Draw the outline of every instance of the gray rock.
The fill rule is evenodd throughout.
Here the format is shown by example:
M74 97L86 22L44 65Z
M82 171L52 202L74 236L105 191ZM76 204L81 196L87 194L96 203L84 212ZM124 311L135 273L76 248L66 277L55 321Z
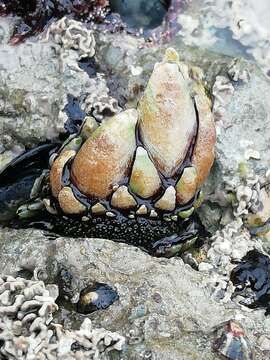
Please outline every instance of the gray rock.
M17 18L15 17L3 17L1 18L0 27L0 44L6 44L8 43L10 38L12 35L15 23Z
M4 44L0 49L0 94L1 134L9 134L12 140L28 146L43 140L51 138L54 139L61 130L63 131L63 124L59 124L58 117L59 111L63 105L62 98L64 94L64 90L59 78L58 61L50 44L44 44L28 42L24 44L13 47Z
M60 49L58 45L54 43L28 40L21 44L14 46L7 44L5 40L9 37L11 24L7 18L0 18L0 37L2 41L0 48L0 167L23 150L25 146L32 147L39 142L47 140L56 140L59 134L64 131L64 124L67 118L62 111L67 103L67 95L72 95L79 98L84 96L97 87L95 79L90 79L85 71L77 71L67 66L63 70L61 66ZM7 150L6 155L3 150ZM101 80L103 88L103 80Z
M228 96L224 94L227 98L222 105L222 92L220 92L222 113L222 121L217 117L217 134L216 157L215 165L212 170L207 182L204 188L207 201L199 211L201 217L210 230L215 230L219 227L228 223L233 217L231 206L231 202L232 198L229 192L236 193L238 185L245 185L245 178L248 176L256 175L262 180L270 166L270 162L268 154L270 150L270 145L268 140L270 136L270 98L269 93L270 83L268 78L255 66L245 61L241 61L241 67L247 71L249 75L248 81L231 81L231 85L233 90ZM214 103L214 109L217 101L215 98ZM226 68L229 72L230 64ZM243 168L246 173L244 176L243 172ZM215 213L213 217L213 208Z
M205 285L206 275L193 270L178 258L170 259L154 258L131 246L100 239L81 239L61 238L51 239L38 230L20 230L2 229L0 233L1 254L0 259L0 273L13 273L23 268L33 270L37 266L47 277L46 282L56 282L59 266L62 266L69 271L73 278L71 289L74 293L80 290L93 281L103 282L115 288L119 295L119 300L107 309L91 314L90 317L94 324L102 326L112 331L118 331L128 338L128 346L123 355L125 359L133 359L146 358L152 352L152 359L216 359L216 355L212 352L213 330L221 323L232 318L240 317L251 341L255 341L254 335L255 331L264 331L264 317L263 312L246 313L240 310L235 303L224 304L215 302ZM81 319L81 315L75 313L67 308L62 308L57 320L64 322L66 327L74 327ZM256 359L263 359L258 352ZM40 273L36 268L36 277Z
M230 124L229 128L221 127L218 135L217 150L217 161L225 181L227 177L230 179L239 171L239 164L246 161L245 154L247 148L252 148L260 153L260 160L253 159L247 160L251 163L251 168L258 173L262 170L270 168L270 160L268 154L270 150L269 138L270 136L270 94L269 96L270 83L269 79L264 76L259 69L252 65L246 64L247 69L249 69L250 79L247 83L234 83L234 91L228 104L226 109L226 113L230 120Z

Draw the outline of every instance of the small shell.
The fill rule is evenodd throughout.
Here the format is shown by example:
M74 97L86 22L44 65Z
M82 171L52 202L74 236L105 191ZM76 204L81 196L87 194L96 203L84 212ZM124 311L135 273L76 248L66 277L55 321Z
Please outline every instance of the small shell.
M135 200L131 194L129 192L127 187L125 186L120 186L113 194L111 200L111 205L117 208L122 209L129 209L133 208L137 206L137 204Z
M158 173L154 165L150 159L146 150L141 147L138 147L136 153L135 161L134 162L131 175L129 184L131 191L135 193L144 199L149 198L155 194L159 190L161 183Z
M239 324L234 321L230 320L219 328L217 332L215 341L213 345L214 350L219 354L230 360L253 360L253 354L248 340L244 333L243 329Z
M105 284L99 283L95 283L94 285L86 287L85 289L81 291L79 301L77 304L77 308L78 312L85 314L89 314L95 311L105 309L107 308L120 298L117 293L112 287Z
M165 191L165 192L161 198L155 203L155 208L162 210L164 210L171 211L175 209L176 199L176 192L173 186L169 186Z
M93 117L89 116L87 117L86 117L81 129L81 133L80 134L84 140L88 139L91 135L98 127L99 126L97 122Z
M76 155L76 152L73 150L66 150L59 155L53 163L52 166L50 173L50 181L52 193L55 198L57 198L62 187L62 176L63 170L65 165L68 161L70 159Z
M107 210L106 215L107 217L112 218L116 217L116 214L114 212L108 211Z
M248 216L248 223L250 227L256 227L264 225L269 219L270 217L270 197L269 195L263 187L260 191L260 198L261 208L257 213L253 214L249 213Z
M98 215L103 215L105 214L107 210L104 205L100 204L101 203L97 203L93 206L92 206L91 210L93 214Z
M87 209L86 208L81 202L76 199L71 188L69 187L63 187L59 193L58 198L59 204L64 213L69 214L79 214L85 211Z
M172 57L167 54L164 62L156 64L138 108L139 112L139 128L141 137L145 148L149 153L155 164L159 170L164 176L169 177L173 176L183 161L185 157L191 142L196 133L197 124L194 104L191 97L187 82L182 73L178 62L174 54ZM166 61L168 56L170 62Z
M148 215L152 218L154 218L158 217L158 215L156 211L155 210L151 210L150 213L150 215Z
M72 165L71 172L71 177L73 182L84 195L100 198L105 198L112 192L112 188L114 184L119 182L127 173L131 164L136 145L135 142L135 128L137 121L137 110L131 109L122 112L116 115L98 127L83 145L75 158Z
M180 211L178 214L178 216L183 219L189 218L192 214L194 211L194 207L189 208L191 209Z
M147 207L145 207L147 206L143 204L143 206L142 204L136 212L137 215L146 215L148 211Z

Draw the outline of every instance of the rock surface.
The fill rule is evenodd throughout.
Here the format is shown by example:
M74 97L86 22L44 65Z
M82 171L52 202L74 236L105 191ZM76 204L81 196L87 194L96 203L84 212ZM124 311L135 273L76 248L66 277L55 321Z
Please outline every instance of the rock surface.
M19 153L23 151L25 146L33 146L38 143L49 139L53 141L57 140L59 133L64 133L64 123L68 118L64 108L68 103L68 98L83 98L90 94L95 94L97 99L108 94L108 90L105 81L98 74L96 78L89 78L87 73L73 68L74 58L73 50L68 50L65 56L65 67L62 67L61 48L58 44L51 41L37 41L29 40L16 46L11 46L7 43L12 29L13 19L1 18L0 23L0 147L0 168Z
M228 304L218 303L212 299L209 290L205 286L206 279L203 273L196 272L178 258L170 259L154 258L131 246L100 239L87 239L51 238L36 230L18 230L2 229L0 236L1 251L0 264L0 273L4 271L11 274L23 268L32 271L36 267L36 276L50 283L56 281L58 272L61 267L67 268L72 280L69 286L69 290L74 298L78 297L79 292L92 281L102 282L114 287L119 295L119 300L105 310L91 314L90 318L94 324L98 324L109 330L119 332L127 338L127 347L123 354L124 359L146 358L147 354L152 354L152 358L159 359L183 359L187 360L200 359L214 360L217 356L212 352L213 330L221 323L232 318L240 318L250 340L255 341L254 332L267 332L268 322L261 311L247 313L232 302ZM57 319L63 321L66 327L73 326L81 319L80 315L61 306L61 311ZM256 353L256 359L263 359L260 353Z

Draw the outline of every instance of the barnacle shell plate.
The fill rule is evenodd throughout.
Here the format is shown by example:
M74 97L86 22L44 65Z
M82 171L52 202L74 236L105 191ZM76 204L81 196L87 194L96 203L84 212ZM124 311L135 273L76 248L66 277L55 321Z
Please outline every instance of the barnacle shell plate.
M113 117L104 124L95 130L83 145L75 158L71 170L71 177L74 183L83 194L90 196L101 198L107 197L112 191L113 185L118 183L127 173L128 169L133 157L134 152L136 148L135 135L135 126L138 118L136 109L131 109L123 112Z
M144 95L139 104L140 121L139 126L143 143L154 160L158 168L164 176L169 177L173 176L185 158L187 152L192 138L195 136L197 127L195 110L186 81L177 62L168 62L166 61L156 65L146 88Z

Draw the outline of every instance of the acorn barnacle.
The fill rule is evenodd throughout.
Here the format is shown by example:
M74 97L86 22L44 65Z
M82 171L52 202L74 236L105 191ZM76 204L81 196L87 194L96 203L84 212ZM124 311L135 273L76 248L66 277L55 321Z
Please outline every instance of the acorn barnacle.
M215 129L210 102L200 81L190 78L187 66L181 63L175 50L168 48L162 62L156 64L143 95L138 104L137 109L127 109L98 124L94 118L87 117L76 137L62 147L52 163L50 173L50 182L52 195L61 212L65 214L62 218L68 219L62 229L92 236L104 236L119 240L124 240L149 249L158 254L164 254L173 247L178 251L186 241L196 238L197 228L191 219L191 215L198 202L200 188L208 175L214 160ZM78 218L82 219L78 226Z

